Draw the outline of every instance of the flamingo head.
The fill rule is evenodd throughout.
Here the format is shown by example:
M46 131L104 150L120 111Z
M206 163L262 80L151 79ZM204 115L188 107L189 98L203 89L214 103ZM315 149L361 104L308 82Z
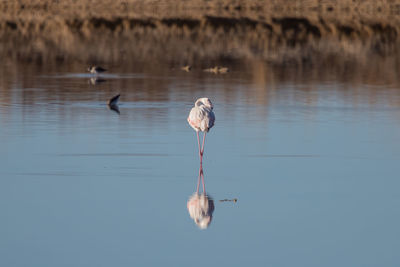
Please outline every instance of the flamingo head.
M213 106L212 103L209 98L203 97L205 98L200 98L196 100L195 106L199 106L199 107L203 105L204 106L210 108L212 110L213 110Z

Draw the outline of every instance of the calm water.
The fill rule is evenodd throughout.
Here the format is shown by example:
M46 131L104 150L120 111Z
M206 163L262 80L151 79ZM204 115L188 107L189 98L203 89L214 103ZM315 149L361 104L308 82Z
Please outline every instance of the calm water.
M69 66L44 68L20 65L11 70L9 66L3 66L0 87L0 266L7 266L324 266L400 266L400 88L398 83L384 82L352 82L333 75L320 79L303 71L301 75L285 76L282 72L266 68L257 73L244 67L232 66L232 71L225 75L207 74L196 70L189 73L169 68L123 70L121 66L108 66L113 70L102 77L104 81L93 84L84 72L85 66ZM187 124L186 118L195 99L207 95L215 104L216 124L207 137L203 167L207 193L214 199L215 208L209 229L200 230L189 216L186 203L196 189L199 166L195 133ZM120 115L107 108L106 100L120 92ZM238 198L237 204L218 200Z

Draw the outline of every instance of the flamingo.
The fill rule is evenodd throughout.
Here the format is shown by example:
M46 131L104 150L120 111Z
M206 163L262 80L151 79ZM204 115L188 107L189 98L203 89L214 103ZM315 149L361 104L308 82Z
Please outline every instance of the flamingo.
M197 99L194 106L191 110L187 119L189 124L196 132L199 149L200 165L202 164L204 149L205 140L207 132L214 126L215 116L213 110L213 106L209 98L204 97ZM203 137L202 146L200 146L200 142L199 131L201 131L204 133Z

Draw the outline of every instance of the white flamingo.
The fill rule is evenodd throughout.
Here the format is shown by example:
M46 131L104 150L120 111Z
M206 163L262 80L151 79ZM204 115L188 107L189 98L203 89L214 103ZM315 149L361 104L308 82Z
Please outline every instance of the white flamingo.
M211 102L208 98L200 98L196 100L194 107L191 110L187 119L189 124L196 132L198 143L199 148L200 164L202 164L203 155L204 151L204 147L206 134L214 125L215 117L213 110L213 106ZM205 132L204 133L203 139L202 146L200 147L199 131Z

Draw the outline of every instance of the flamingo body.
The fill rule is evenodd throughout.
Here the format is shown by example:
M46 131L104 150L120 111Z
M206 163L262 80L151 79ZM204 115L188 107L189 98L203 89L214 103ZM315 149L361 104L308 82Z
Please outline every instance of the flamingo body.
M211 102L208 98L199 98L195 103L195 105L191 110L187 119L188 122L191 127L197 132L201 131L203 132L207 132L213 127L215 120L215 116L213 110L213 106Z

